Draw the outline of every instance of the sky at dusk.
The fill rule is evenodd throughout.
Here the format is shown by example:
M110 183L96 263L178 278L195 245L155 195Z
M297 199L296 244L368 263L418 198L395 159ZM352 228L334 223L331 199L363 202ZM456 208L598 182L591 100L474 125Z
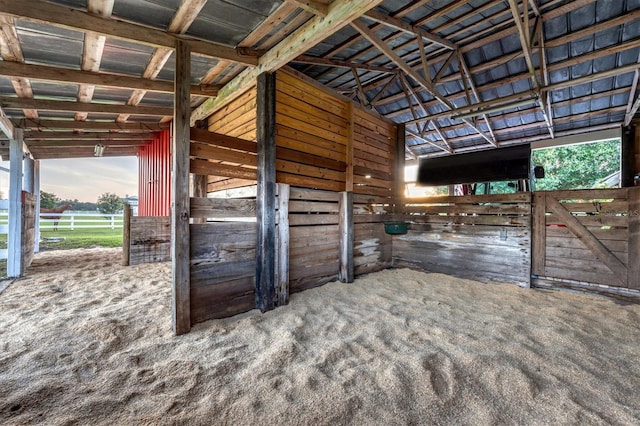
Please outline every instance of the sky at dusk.
M107 192L114 193L121 197L137 195L138 175L138 159L134 157L102 157L96 158L40 160L40 176L41 190L53 193L61 199L67 199L85 202L96 202L99 196ZM0 190L7 196L9 173L1 172L0 177ZM3 167L8 167L8 162L3 162Z

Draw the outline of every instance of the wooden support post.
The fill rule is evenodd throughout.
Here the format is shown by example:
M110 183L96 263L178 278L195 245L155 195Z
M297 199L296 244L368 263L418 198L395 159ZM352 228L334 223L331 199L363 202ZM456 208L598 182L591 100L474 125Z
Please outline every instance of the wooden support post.
M205 175L190 174L190 193L192 197L205 198L207 197L207 183L208 177ZM201 217L203 218L192 218L191 221L193 223L206 223L207 218Z
M354 281L354 231L353 208L353 192L341 192L339 200L339 229L340 241L339 245L340 259L340 265L339 278L341 282L350 283Z
M190 305L190 246L189 223L189 155L190 133L190 49L188 43L177 40L175 52L176 60L172 149L173 157L172 189L173 201L171 220L172 295L172 323L173 331L178 335L188 332L191 326Z
M35 219L34 242L34 253L39 253L40 228L40 221L39 216L41 199L40 198L40 164L39 160L34 160L34 185L33 192L36 198L35 213L36 214Z
M125 203L123 211L123 235L122 266L130 266L130 237L132 209L129 203Z
M394 163L394 171L393 176L394 182L392 190L393 206L393 213L401 213L405 190L405 142L406 144L405 135L405 124L402 123L397 124L396 141L393 165Z
M535 192L533 198L532 236L532 249L531 256L532 274L540 276L545 276L546 240L546 194L543 192Z
M23 255L22 246L22 192L23 170L23 129L15 129L13 133L13 139L10 140L10 151L9 155L10 161L9 207L9 220L8 249L7 272L7 277L18 277L22 275L22 259Z
M354 107L352 103L348 103L348 107L347 111L349 123L348 121L348 135L346 151L346 161L347 165L346 174L346 183L345 190L348 192L353 192L354 186L354 151L353 146L355 127L354 113L353 112Z
M628 271L627 275L628 279L628 288L633 289L640 290L640 186L633 188L628 188L629 216L628 241L628 258L627 265Z
M288 217L289 209L290 186L286 184L277 184L278 194L278 203L277 246L277 264L275 282L275 302L277 306L283 306L288 304L289 298L289 221Z
M275 133L275 90L276 84L275 73L263 73L258 76L257 84L257 233L256 274L256 307L263 312L274 309L275 305L275 208L276 173L275 166L276 156Z

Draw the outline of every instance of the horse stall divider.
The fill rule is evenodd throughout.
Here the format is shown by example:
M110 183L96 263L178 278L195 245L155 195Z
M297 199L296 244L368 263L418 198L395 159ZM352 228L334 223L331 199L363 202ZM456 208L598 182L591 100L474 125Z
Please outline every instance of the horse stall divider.
M460 277L484 281L513 282L523 287L530 287L531 267L531 193L467 196L441 196L416 199L405 199L404 214L395 216L411 223L408 234L393 236L393 255L394 267L411 267L431 272L438 272Z
M390 219L388 213L391 207L389 198L362 194L354 194L353 210L354 226L354 271L356 276L382 270L392 266L392 237L385 232L384 222Z
M536 193L534 201L533 284L538 287L566 287L602 293L624 293L630 290L639 290L638 233L640 188L624 188L542 192Z
M192 325L209 319L226 317L250 310L255 308L256 246L257 241L256 200L254 196L250 198L227 199L223 198L191 198L191 217L207 219L205 223L194 223L190 224L191 242L190 255L191 299L191 313Z
M321 285L339 278L340 268L339 200L340 194L338 192L290 187L289 214L290 253L289 260L290 292L296 292Z

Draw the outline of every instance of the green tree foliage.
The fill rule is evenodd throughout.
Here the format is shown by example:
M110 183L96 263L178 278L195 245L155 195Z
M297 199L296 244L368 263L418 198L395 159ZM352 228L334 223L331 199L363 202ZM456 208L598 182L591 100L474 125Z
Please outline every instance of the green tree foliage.
M81 211L89 211L94 212L98 210L98 205L94 202L82 202L77 199L66 199L59 202L59 204L71 204L74 206L74 210Z
M123 209L124 203L122 199L113 193L104 193L98 198L97 205L100 212L106 214L115 214Z
M601 179L610 175L620 169L620 162L621 148L619 139L600 142L533 150L532 155L532 161L534 165L545 166L545 178L536 180L536 190L551 190L591 188Z
M61 200L55 195L55 194L43 191L40 191L40 207L43 208L48 208L48 209L56 207L57 202Z

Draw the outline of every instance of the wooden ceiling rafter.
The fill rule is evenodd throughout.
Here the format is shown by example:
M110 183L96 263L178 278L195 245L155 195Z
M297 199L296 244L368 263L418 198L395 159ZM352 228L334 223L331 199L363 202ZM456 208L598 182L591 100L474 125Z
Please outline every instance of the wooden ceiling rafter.
M400 68L406 75L410 77L442 104L449 110L454 110L455 106L445 97L437 91L433 85L431 84L408 64L390 47L372 31L369 28L362 20L354 20L351 24L358 32ZM474 123L466 119L460 119L475 131L488 142L497 147L497 143L480 130Z
M528 0L523 0L522 5L523 12L520 13L517 0L508 0L513 16L514 21L518 30L518 34L531 81L535 92L538 93L538 98L539 106L545 121L545 123L551 138L554 139L554 133L553 124L549 116L549 107L547 104L547 95L541 96L541 90L542 86L541 81L538 80L537 69L534 63L533 54L533 45L532 41L536 36L539 43L542 43L543 35L540 31L542 26L535 24L533 26L533 32L529 17ZM539 11L536 7L537 14L539 15Z
M406 92L408 104L412 106L412 102L410 98L413 98L422 111L425 116L428 115L428 111L427 111L418 95L416 94L404 75L400 74L399 78ZM453 150L449 142L443 133L441 133L437 122L429 121L431 122L426 123L423 129L420 129L418 124L415 125L418 130L418 133L425 141L424 134L429 123L433 123L434 128L440 137L445 146L444 148L436 144L433 145L448 152L453 154ZM413 108L411 108L412 114L417 119L417 115Z
M245 69L236 77L222 88L216 98L207 100L191 113L191 124L206 117L214 110L221 107L232 100L240 93L254 83L260 73L274 71L284 66L312 46L322 41L334 32L347 25L352 21L379 4L383 0L364 0L357 2L346 0L335 0L329 7L327 17L314 17L260 57L258 66Z
M11 77L20 76L33 80L37 80L61 83L67 83L83 85L91 87L95 86L158 92L173 93L174 89L174 82L135 77L125 75L86 71L41 65L26 64L18 62L0 61L0 75ZM191 94L199 96L215 96L221 86L209 85L191 85Z
M191 25L208 0L183 0L172 20L166 32L173 34L184 34ZM150 59L143 74L143 78L153 80L155 80L164 67L173 52L173 48L163 47L157 47ZM129 105L135 106L140 104L147 92L146 90L140 89L136 89L131 95L127 103ZM116 120L121 122L128 121L129 115L125 114L120 114Z
M15 26L15 22L12 17L0 16L0 53L4 61L10 62L25 63L21 46ZM33 98L33 93L30 81L22 76L14 76L10 79L17 96L27 98ZM38 119L38 114L37 110L31 109L26 109L23 112L25 116L33 119Z
M165 124L146 122L134 122L120 123L112 121L85 121L81 123L84 130L106 130L120 132L160 131L167 130L170 126ZM21 119L14 119L10 121L17 127L24 129L26 136L30 132L36 132L62 130L69 130L76 129L79 123L72 120L47 120L25 118Z
M81 69L84 71L97 73L100 69L106 37L92 31L88 31L84 35L83 52L81 64ZM87 0L87 12L106 18L111 16L114 4L114 0ZM95 85L81 83L78 88L78 94L77 98L78 102L89 103L92 101L95 90ZM78 121L83 121L87 119L88 113L84 112L77 112L75 118Z
M53 111L83 112L92 113L117 114L125 113L137 115L143 115L156 116L160 117L172 114L174 108L150 106L134 106L117 104L95 103L84 103L68 101L56 100L35 99L0 97L0 105L7 109L35 109ZM74 121L77 128L80 122Z
M328 6L327 4L312 0L285 0L285 1L293 4L300 8L301 8L311 13L322 17L326 17L328 13Z
M0 0L0 15L4 15L47 24L82 32L92 31L110 37L126 41L157 47L165 47L173 49L178 41L183 41L188 43L193 54L236 62L251 66L257 65L259 52L244 48L234 48L194 38L181 36L145 26L95 15L88 12L38 0Z

